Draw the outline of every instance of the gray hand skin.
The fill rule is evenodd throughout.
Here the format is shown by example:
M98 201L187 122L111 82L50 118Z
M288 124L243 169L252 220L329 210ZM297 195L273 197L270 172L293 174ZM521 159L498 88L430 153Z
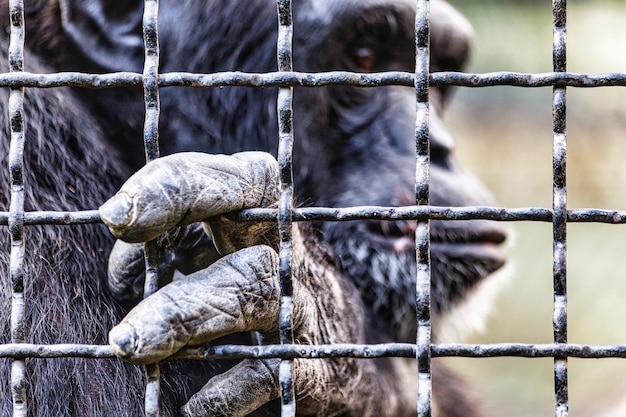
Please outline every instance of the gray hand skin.
M277 229L275 223L239 223L226 219L228 213L251 207L275 207L278 199L278 163L267 153L245 152L230 156L189 153L171 155L149 163L126 182L117 194L100 208L101 218L115 236L127 243L118 243L112 254L110 264L113 270L112 287L123 298L125 292L131 293L130 300L139 296L137 277L141 273L136 261L143 255L134 243L152 240L166 232L198 222L211 237L219 254L208 254L201 244L196 252L200 261L193 261L194 245L188 242L201 242L194 233L184 233L177 241L176 233L168 242L180 243L183 250L173 249L161 262L169 282L174 268L189 274L168 284L133 308L120 324L110 331L109 341L119 357L131 363L146 364L167 358L185 346L202 344L231 333L257 330L268 343L277 342L280 289L277 273ZM396 372L399 360L376 360L335 359L331 360L294 360L294 381L299 415L390 416L414 414L414 397L408 393L404 401L396 393L410 391ZM338 277L314 242L306 242L298 226L293 226L294 313L293 324L297 344L365 343L364 309L356 291L345 279ZM245 360L224 374L214 377L184 406L183 413L188 416L245 416L279 395L278 373L279 359L267 360Z
M159 288L172 281L178 272L187 275L209 266L222 257L200 223L196 223L191 225L178 227L167 232L158 238L158 256L157 263L159 283ZM144 243L128 243L122 240L117 240L109 256L108 273L108 282L109 288L118 301L123 305L129 308L137 304L143 297L145 277Z

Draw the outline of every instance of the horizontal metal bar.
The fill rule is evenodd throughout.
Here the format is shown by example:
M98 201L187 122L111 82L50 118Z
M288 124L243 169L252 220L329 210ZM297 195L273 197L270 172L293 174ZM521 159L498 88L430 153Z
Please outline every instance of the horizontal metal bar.
M346 221L372 219L379 220L460 220L483 219L498 221L531 221L552 222L552 210L547 208L506 208L475 206L459 207L417 206L390 207L377 206L355 206L346 208L313 207L294 209L293 221ZM626 211L598 209L569 209L567 213L567 222L622 224L626 224ZM241 221L272 221L276 219L277 213L276 209L254 208L240 211L232 215L233 219Z
M47 224L64 225L71 225L95 223L101 223L98 210L87 210L83 211L66 212L62 211L40 211L24 212L24 225L43 225ZM0 225L8 225L8 212L0 212Z
M215 359L262 359L275 358L292 359L301 358L306 359L344 357L369 359L388 357L407 357L414 358L416 354L416 344L388 343L367 345L353 344L306 345L291 344L258 346L236 345L209 346L184 348L172 357L198 360ZM500 343L498 344L434 344L431 348L433 357L471 357L475 358L508 357L538 358L543 357L570 357L594 359L609 358L626 358L626 345L539 344ZM54 358L69 357L114 358L113 349L107 345L62 344L45 345L16 343L0 345L0 357L21 358Z
M175 357L190 359L215 359L220 358L243 359L264 359L278 357L290 359L303 358L322 358L345 357L369 359L387 357L407 357L414 358L417 352L415 344L395 343L370 345L346 344L314 345L280 345L252 346L234 345L214 346L202 348L188 348L178 353ZM467 357L478 358L501 357L523 357L528 358L551 357L602 358L626 358L626 345L587 345L565 344L503 344L431 344L431 353L433 357Z
M311 345L298 345L292 344L256 346L234 345L211 346L183 349L173 357L196 360L224 358L235 359L264 359L275 358L292 359L307 358L312 359L342 357L359 358L367 359L389 357L407 357L414 358L416 354L416 345L404 343L389 343L372 345L346 344Z
M372 87L398 85L414 87L415 74L406 72L358 73L339 71L317 73L287 72L259 73L225 72L208 74L188 73L179 72L159 74L158 87L172 87L176 86L202 88L208 88L230 86L255 87L316 87L332 85L347 85L361 87ZM469 87L509 86L522 87L547 87L551 86L592 87L626 86L626 73L581 74L577 73L537 73L495 72L482 74L453 72L439 72L429 74L429 86L451 85ZM73 72L66 72L50 74L25 73L0 73L0 87L32 87L47 88L65 86L89 88L142 87L142 73L124 72L104 74L92 74Z
M381 220L423 220L427 219L442 220L458 220L485 219L499 221L529 221L552 222L552 210L545 208L505 208L472 206L466 207L408 206L398 207L370 206L356 206L345 208L311 207L294 209L293 221L346 221L370 219ZM41 211L24 212L24 225L70 225L96 223L101 223L98 210L86 210L73 212ZM597 209L569 209L567 213L567 222L622 224L626 224L626 211ZM253 208L240 211L229 216L232 220L245 221L276 221L278 209L260 208ZM8 225L9 212L0 212L0 226Z
M63 72L48 74L42 74L23 72L21 73L4 73L0 74L0 87L30 87L47 88L68 86L75 87L95 88L126 87L133 86L142 87L142 74L130 72L121 72L105 74L97 74L73 72Z
M48 345L40 344L16 343L4 344L0 345L0 357L21 358L51 358L74 357L99 358L114 358L113 348L107 345L60 344L52 344Z
M550 221L552 215L550 209L540 208L509 209L489 207L452 207L418 206L389 207L377 206L353 206L345 208L313 207L303 208L294 210L294 221L346 221L372 219L377 220L424 220L428 219L447 220L486 219L513 221L525 220L544 221ZM229 216L229 218L240 221L273 221L276 216L276 209L253 208L240 211ZM626 212L622 213L626 216Z
M431 74L430 82L430 86L436 86L451 85L469 87L507 86L522 87L548 87L552 86L563 87L578 87L582 88L595 87L626 86L626 73L614 73L586 74L563 72L534 73L498 72L475 74L452 72L440 72Z

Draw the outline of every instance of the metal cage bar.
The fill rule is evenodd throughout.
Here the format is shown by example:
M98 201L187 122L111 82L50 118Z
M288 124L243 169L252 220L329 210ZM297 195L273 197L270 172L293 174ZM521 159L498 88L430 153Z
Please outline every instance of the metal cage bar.
M158 0L144 0L144 12L142 21L144 44L144 69L142 80L144 93L145 117L143 134L146 162L151 161L159 157L159 126L160 104L158 86L159 51L158 32ZM144 401L146 417L159 417L160 377L160 368L159 363L146 365L146 385ZM158 290L159 280L157 271L158 261L158 249L156 240L145 243L144 248L146 270L144 288L144 297L148 297Z
M157 81L159 87L182 87L205 88L236 86L255 88L272 87L298 87L313 88L332 85L348 85L368 88L393 85L415 87L415 73L393 71L378 73L355 73L340 71L309 73L286 71L264 73L222 72L207 74L172 72L159 74ZM480 74L476 73L442 72L429 73L429 86L434 87L447 85L475 88L495 86L505 86L531 88L562 86L583 88L614 87L626 87L626 73L610 73L594 74L563 72L526 73L500 71ZM73 87L102 89L116 87L136 87L142 85L143 74L124 72L105 74L91 74L72 72L41 74L25 72L0 73L0 88L34 87L38 88Z
M293 114L292 110L293 92L293 87L281 87L278 92L277 105L279 136L278 150L279 180L280 192L278 214L278 227L280 240L279 257L279 276L281 293L279 323L279 338L281 344L294 343L293 324L293 288L291 271L292 249L292 233L293 187L292 162L293 140ZM292 5L290 0L277 0L278 22L277 51L277 64L279 72L293 70L292 42L293 36ZM293 360L282 359L280 363L279 372L279 382L281 390L281 416L288 417L296 415L295 391L292 377L293 369Z
M429 205L429 177L430 155L429 124L429 81L430 29L429 22L430 0L417 0L415 27L416 49L415 86L417 100L415 133L416 147L416 168L415 187L416 205ZM430 222L428 218L418 221L415 234L416 244L416 274L417 354L418 380L418 400L417 409L419 417L430 417L432 413L431 345L431 324L430 320L431 306L430 229Z
M566 86L554 86L553 91L553 264L554 286L553 328L555 344L567 344L567 279L566 251L567 243L567 204L566 181ZM562 72L566 71L566 0L553 0L553 71ZM555 402L555 417L567 417L569 408L568 399L568 361L567 357L556 356L554 360Z
M279 358L292 359L337 358L343 357L369 359L391 357L415 358L417 354L417 345L404 343L384 343L371 345L365 344L300 345L292 344L258 346L240 345L223 345L204 347L184 348L171 357L197 360L220 359L264 359ZM626 358L626 345L589 345L556 343L550 344L499 343L491 344L443 343L431 345L431 357L454 357L477 358L512 357L526 358L571 357L583 359ZM98 359L115 358L112 347L106 345L66 344L53 344L49 345L22 343L0 345L0 358L28 358L62 358L77 357Z
M12 284L11 325L11 342L20 344L25 342L27 330L24 323L25 310L24 281L24 261L25 253L24 230L24 205L25 201L24 184L24 146L25 142L24 119L24 87L15 87L10 90L9 103L9 114L11 138L9 154L9 164L11 191L8 223L11 242L10 267L10 276ZM24 71L24 13L22 0L10 0L9 5L10 21L9 68L12 73L18 73ZM11 389L13 404L13 417L25 417L27 413L27 389L25 376L26 368L25 358L12 360L11 369Z
M8 212L0 212L0 225L7 226L11 237L10 277L12 281L11 343L0 345L0 357L12 358L11 385L15 416L26 416L27 395L24 375L26 358L84 357L97 359L115 357L110 346L77 344L39 345L25 343L24 255L23 231L26 225L99 223L97 210L70 212L24 211L23 157L24 139L24 87L49 88L64 86L100 88L144 86L145 112L144 138L147 161L158 157L159 88L178 86L205 88L224 86L279 87L277 106L279 125L280 203L278 209L249 209L238 214L240 220L278 220L281 242L279 273L281 281L280 345L260 346L229 345L182 349L175 357L197 359L234 358L281 358L280 377L283 416L295 416L295 397L291 374L293 359L351 357L358 358L417 357L419 377L418 415L425 417L432 414L430 357L554 357L555 416L568 416L567 358L626 358L626 345L576 345L567 343L566 222L600 222L612 224L626 224L626 211L591 209L568 210L566 199L566 87L626 86L626 73L579 74L566 72L566 0L553 0L553 72L541 74L506 72L475 74L448 72L429 74L429 0L416 0L416 73L394 72L363 74L337 71L313 74L294 72L292 66L292 25L290 0L277 0L279 34L277 46L278 72L260 74L227 72L211 74L174 73L159 74L159 53L157 23L158 0L145 0L143 25L145 46L144 74L125 72L101 75L74 73L36 74L25 72L23 67L24 29L23 0L10 0L9 7L11 30L9 53L10 73L0 75L0 87L10 87L9 109L11 140L9 159L11 202ZM357 219L415 219L420 222L416 232L418 337L415 345L396 343L369 345L350 344L305 346L294 344L291 322L292 313L291 252L291 227L293 221L347 221ZM429 219L457 220L478 218L505 221L540 221L553 223L554 313L554 344L432 344L430 332L430 298ZM428 117L428 87L443 85L482 87L501 85L523 87L553 87L553 208L430 207L428 197L429 159ZM415 136L417 152L416 169L416 205L407 207L293 208L292 155L293 140L292 87L312 88L326 85L348 85L366 87L399 85L415 87L417 99ZM158 416L159 367L149 367L145 402L146 416ZM157 287L155 245L146 245L147 276L145 294L150 295Z
M424 220L428 219L445 220L457 220L484 219L498 221L517 222L522 221L553 222L553 213L552 209L535 207L527 208L467 207L417 206L392 207L376 206L354 206L345 208L319 207L293 208L292 221L346 221L370 219L385 220ZM97 209L73 212L51 211L28 211L24 213L24 225L70 225L101 223ZM589 223L626 224L626 211L620 210L592 209L570 209L566 210L567 222L572 223ZM232 220L243 221L278 221L278 210L269 208L255 208L243 210L231 216ZM9 212L0 212L0 226L7 226L9 222Z

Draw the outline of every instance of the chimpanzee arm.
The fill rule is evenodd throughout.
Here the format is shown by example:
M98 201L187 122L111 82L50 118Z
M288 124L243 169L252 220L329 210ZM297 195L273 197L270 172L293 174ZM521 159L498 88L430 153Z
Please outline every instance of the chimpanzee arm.
M231 157L200 154L178 154L150 163L129 180L115 196L101 208L102 218L116 236L133 241L148 240L174 227L194 221L202 221L225 256L209 267L169 284L137 305L110 334L110 341L119 356L133 363L148 363L166 358L185 346L207 342L227 334L245 331L260 331L269 342L277 339L280 288L277 276L276 224L242 224L228 221L220 215L249 207L274 205L277 199L276 184L277 162L267 154L243 153ZM388 416L409 414L414 407L412 401L402 401L402 382L387 361L383 370L380 362L351 359L296 360L293 375L301 415L321 415ZM304 242L300 229L294 226L294 330L297 343L365 343L364 310L357 291ZM186 414L196 416L243 416L279 395L278 380L278 360L244 361L226 373L213 379L184 406Z

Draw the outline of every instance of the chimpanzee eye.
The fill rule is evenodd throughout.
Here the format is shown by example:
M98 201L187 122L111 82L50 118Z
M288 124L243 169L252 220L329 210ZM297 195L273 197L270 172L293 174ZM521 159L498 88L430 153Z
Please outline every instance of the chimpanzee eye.
M353 52L353 59L356 66L361 70L367 72L372 70L376 63L376 51L371 47L366 46L362 46L356 48Z

